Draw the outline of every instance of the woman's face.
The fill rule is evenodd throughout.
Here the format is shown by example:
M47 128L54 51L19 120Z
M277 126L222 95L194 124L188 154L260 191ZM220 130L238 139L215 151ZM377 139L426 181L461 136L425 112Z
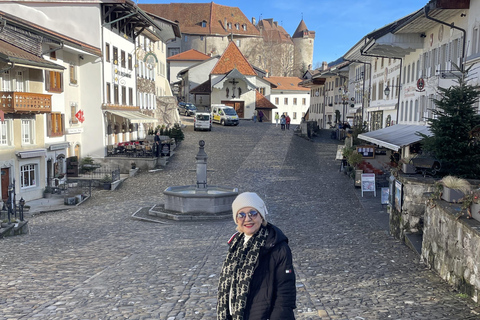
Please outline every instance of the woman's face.
M259 230L262 223L262 218L260 213L255 208L251 207L245 207L238 210L236 217L236 222L238 227L238 231L250 236L254 234ZM251 214L257 212L257 214Z

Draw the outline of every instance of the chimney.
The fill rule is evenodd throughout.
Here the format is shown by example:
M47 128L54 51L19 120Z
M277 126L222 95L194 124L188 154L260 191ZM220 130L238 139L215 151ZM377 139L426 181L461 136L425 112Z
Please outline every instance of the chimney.
M256 21L255 17L252 17L251 21L254 26L256 25Z
M278 23L279 22L275 21L274 22L275 27L278 27Z
M325 60L324 62L323 60L321 70L324 71L328 69L328 64Z

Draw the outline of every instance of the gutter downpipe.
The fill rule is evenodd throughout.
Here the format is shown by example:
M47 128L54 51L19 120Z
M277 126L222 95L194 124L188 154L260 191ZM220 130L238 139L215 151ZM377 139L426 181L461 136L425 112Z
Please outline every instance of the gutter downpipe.
M386 58L399 59L400 61L400 69L399 73L400 77L400 81L401 83L402 75L402 70L403 62L403 58L397 57L390 57L375 55L370 55L363 52L363 50L360 50L361 55L364 56L377 57ZM400 92L399 92L397 100L397 106L396 119L396 123L397 125L399 121L399 117L400 99ZM372 73L370 75L372 78ZM371 66L370 64L370 68L371 70Z
M459 30L463 33L463 37L462 54L461 61L460 70L463 74L464 70L465 57L466 37L466 30L455 26L454 23L450 24L445 22L429 16L428 14L430 10L430 8L428 5L424 7L424 11L425 17L426 18L433 21L450 27Z

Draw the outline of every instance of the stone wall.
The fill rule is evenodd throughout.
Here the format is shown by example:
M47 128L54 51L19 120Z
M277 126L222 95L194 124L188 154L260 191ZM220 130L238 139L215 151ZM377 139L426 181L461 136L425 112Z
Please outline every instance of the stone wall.
M424 193L434 192L434 183L436 179L428 177L419 176L407 176L400 173L395 177L403 184L402 212L399 212L393 207L390 212L390 231L395 237L404 241L406 233L412 233L421 234L423 230L425 206L429 196Z
M433 205L426 207L425 220L422 249L422 259L429 267L438 272L441 277L460 291L469 295L476 302L478 302L480 286L480 222L462 217L457 220L457 215L460 210L460 204L451 204L444 201L435 200Z

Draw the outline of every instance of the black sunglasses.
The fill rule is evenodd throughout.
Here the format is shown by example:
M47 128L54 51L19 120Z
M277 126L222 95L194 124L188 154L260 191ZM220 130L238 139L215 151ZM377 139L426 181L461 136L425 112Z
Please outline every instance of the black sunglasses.
M248 216L252 219L254 219L259 213L258 211L254 210L250 210L248 213ZM243 212L238 212L237 215L237 219L242 220L246 218L247 214L247 213Z

